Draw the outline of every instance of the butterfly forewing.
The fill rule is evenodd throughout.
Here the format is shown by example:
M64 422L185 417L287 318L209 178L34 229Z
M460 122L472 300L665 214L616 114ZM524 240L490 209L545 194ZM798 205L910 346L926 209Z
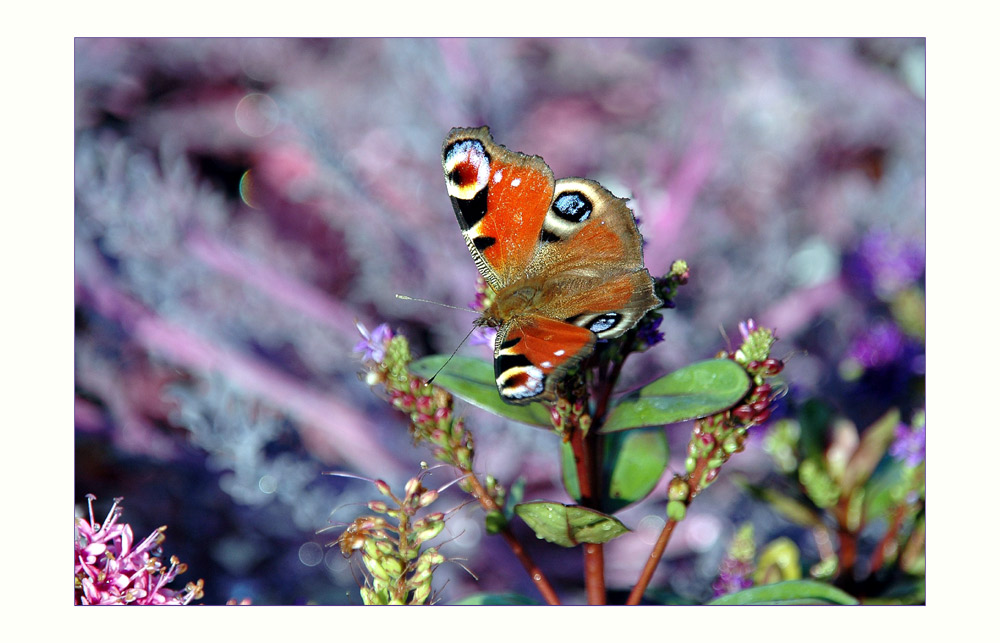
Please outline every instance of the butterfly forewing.
M541 158L516 154L494 143L486 128L453 130L444 144L442 162L452 203L467 244L483 276L495 289L503 287L523 276L534 255L548 207L552 200L554 181L551 171Z

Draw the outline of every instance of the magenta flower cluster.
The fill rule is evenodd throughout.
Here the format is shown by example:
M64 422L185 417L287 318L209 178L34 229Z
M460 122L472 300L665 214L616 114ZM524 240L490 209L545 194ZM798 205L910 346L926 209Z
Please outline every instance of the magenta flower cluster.
M94 495L88 494L89 519L79 517L76 521L75 558L75 603L85 605L184 605L203 596L203 582L188 583L183 590L172 590L165 586L186 570L186 566L172 556L168 568L155 555L164 539L163 533L166 527L160 527L136 545L131 525L118 522L122 512L120 505L121 498L116 499L103 523L99 524L94 520L93 507Z

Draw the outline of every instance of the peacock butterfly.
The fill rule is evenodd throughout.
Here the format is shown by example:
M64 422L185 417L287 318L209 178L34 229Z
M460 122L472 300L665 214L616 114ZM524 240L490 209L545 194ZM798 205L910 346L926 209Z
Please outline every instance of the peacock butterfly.
M487 127L452 129L442 145L442 161L447 187L463 235L479 271L496 295L477 324L498 328L494 349L494 369L500 398L514 405L555 398L554 386L568 369L592 353L597 339L621 336L649 311L662 303L654 293L654 283L643 263L641 237L626 200L616 197L595 181L578 178L556 179L543 158L514 152L494 142Z

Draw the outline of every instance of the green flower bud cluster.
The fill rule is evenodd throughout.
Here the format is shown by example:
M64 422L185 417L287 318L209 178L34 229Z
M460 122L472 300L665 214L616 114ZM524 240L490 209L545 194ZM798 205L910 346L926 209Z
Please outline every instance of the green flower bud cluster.
M472 436L465 431L463 419L455 418L453 412L454 399L448 392L429 384L421 378L409 374L408 368L412 358L406 337L398 334L389 339L385 347L385 358L380 362L368 362L369 371L364 379L372 386L379 384L384 385L390 402L394 408L408 414L411 422L410 429L416 443L426 442L430 444L436 459L465 471L471 471L474 452Z
M687 505L690 500L690 486L687 480L681 476L675 476L668 485L668 502L666 511L668 518L678 522L685 518Z
M396 497L384 481L375 481L376 489L393 502L377 500L368 503L369 509L379 515L360 517L348 526L337 540L343 555L348 556L360 550L367 582L360 590L364 604L425 604L430 596L433 570L446 559L433 546L421 552L422 545L440 534L444 528L446 515L440 511L417 517L417 513L438 499L438 490L427 489L421 484L422 475L408 480L402 500Z
M740 403L731 409L696 421L686 452L684 481L689 485L684 494L676 493L677 497L670 496L667 509L668 516L675 520L683 519L686 507L697 493L709 486L717 477L721 466L734 454L743 451L750 427L765 421L770 417L772 403L776 396L773 387L764 380L780 373L784 365L780 360L769 357L769 351L775 340L773 333L770 329L756 327L751 320L745 327L741 324L741 333L746 329L744 343L738 351L730 353L723 351L716 357L733 359L747 371L752 383L749 391Z

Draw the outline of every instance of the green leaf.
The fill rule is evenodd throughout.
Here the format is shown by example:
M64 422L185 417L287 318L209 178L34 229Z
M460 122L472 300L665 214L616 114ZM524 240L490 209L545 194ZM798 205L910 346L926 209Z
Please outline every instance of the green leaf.
M454 605L540 605L540 603L526 596L514 593L478 593L463 598L456 602Z
M744 397L750 386L750 379L742 367L730 359L714 359L695 363L664 376L621 400L612 410L601 430L602 434L641 427L655 426L708 416L733 406Z
M479 359L454 355L432 382L454 395L474 405L503 417L534 426L551 427L550 414L546 407L539 403L534 403L524 406L513 405L503 401L498 393L492 364ZM436 355L422 358L411 363L410 372L424 379L434 376L447 360L448 356Z
M812 507L773 488L754 485L747 482L744 478L734 475L731 479L755 497L769 504L780 514L788 520L799 525L812 528L824 526L821 514Z
M858 600L832 585L812 580L794 580L760 586L721 596L708 602L707 605L791 605L795 604L816 605L834 604L847 605L857 605Z
M613 517L597 511L578 506L545 501L536 501L517 505L515 511L535 533L537 537L564 547L572 547L582 543L605 543L629 531L622 523Z
M604 469L602 473L601 490L602 512L613 513L644 498L654 489L666 468L669 458L669 447L666 436L661 427L651 427L632 431L611 433L604 437ZM563 484L568 494L576 501L580 500L579 482L572 444L563 441L560 446Z
M846 495L867 481L890 445L894 437L896 428L900 422L900 415L898 409L892 409L873 424L865 431L855 452L848 462L841 483L842 495Z
M643 600L654 605L698 605L700 602L688 596L675 593L671 590L656 588L649 588L643 595Z
M603 508L610 514L644 498L655 488L667 466L669 458L669 445L663 429L658 426L625 432L612 433L605 437L605 469L604 476L606 480L604 498L606 503Z
M579 502L581 497L576 464L572 444L568 441L560 441L560 448L563 486L570 497Z

